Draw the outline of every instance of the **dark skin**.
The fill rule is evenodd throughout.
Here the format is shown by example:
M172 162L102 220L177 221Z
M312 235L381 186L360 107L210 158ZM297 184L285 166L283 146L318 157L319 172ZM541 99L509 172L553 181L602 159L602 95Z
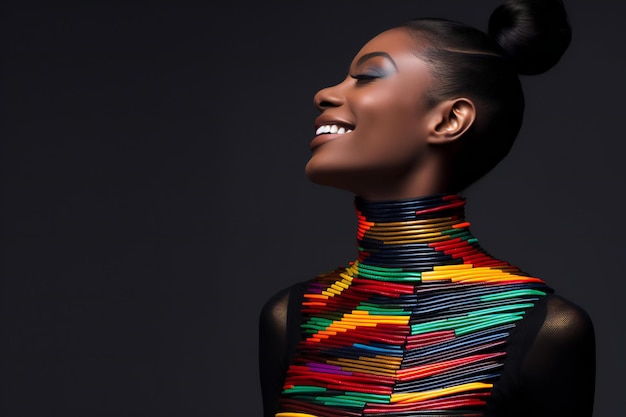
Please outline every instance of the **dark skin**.
M347 190L372 201L418 197L447 191L452 179L447 168L458 148L455 144L476 120L476 109L471 99L462 97L441 102L433 106L428 105L425 94L432 85L432 75L427 63L414 54L426 45L419 45L405 29L392 29L377 36L365 45L352 63L349 74L343 82L321 90L315 95L314 102L321 113L315 122L316 129L325 125L344 127L349 133L327 133L316 136L312 142L312 156L306 167L306 174L314 182Z
M306 174L313 182L346 190L370 201L395 200L455 192L450 185L456 183L449 166L462 149L459 140L478 119L477 109L470 97L460 97L429 105L425 95L432 86L433 74L419 53L427 46L426 41L419 41L404 28L395 28L377 35L360 50L351 64L348 76L337 85L320 90L313 99L321 114L315 121L316 136L311 143L312 155L306 166ZM506 394L497 393L503 404L494 415L523 416L591 416L593 411L595 368L595 337L592 323L585 311L564 297L555 296L544 306L541 330L527 339L533 344L517 343L525 347L518 354L519 368L507 376L515 380L506 386L515 388ZM288 363L289 353L286 344L288 328L287 323L290 288L276 295L266 306L261 325L261 378L267 417L272 414L276 393L268 388L272 384L279 387Z

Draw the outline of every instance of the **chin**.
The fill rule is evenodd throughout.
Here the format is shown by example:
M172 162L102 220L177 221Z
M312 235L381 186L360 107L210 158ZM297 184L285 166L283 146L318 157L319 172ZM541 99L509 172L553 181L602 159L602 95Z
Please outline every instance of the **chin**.
M307 164L305 168L305 173L309 180L314 183L320 185L327 186L355 193L367 182L364 178L363 174L356 170L349 170L344 167L332 167L327 164L319 164L312 159Z
M310 181L317 184L330 186L334 186L333 181L334 178L336 182L337 173L333 174L328 170L318 166L312 158L305 167L305 173Z
M342 175L335 170L329 168L327 164L322 164L313 157L308 162L305 167L305 173L310 181L316 184L334 187L337 187L339 182Z

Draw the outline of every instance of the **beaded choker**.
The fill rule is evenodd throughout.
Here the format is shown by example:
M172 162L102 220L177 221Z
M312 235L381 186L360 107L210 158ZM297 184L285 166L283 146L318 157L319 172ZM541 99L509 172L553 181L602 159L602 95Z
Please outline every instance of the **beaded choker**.
M277 417L437 416L480 416L502 369L507 338L515 325L539 298L552 291L544 282L503 261L495 259L482 249L469 230L470 223L464 219L465 198L455 195L436 195L424 198L386 202L369 202L357 197L355 203L358 219L357 244L360 256L347 266L320 275L309 282L302 304L301 340L287 374Z

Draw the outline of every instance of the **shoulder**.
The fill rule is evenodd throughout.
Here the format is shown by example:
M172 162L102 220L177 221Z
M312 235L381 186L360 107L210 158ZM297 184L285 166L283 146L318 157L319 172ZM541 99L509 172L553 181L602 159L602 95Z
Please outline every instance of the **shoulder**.
M271 327L275 328L277 325L284 328L285 324L290 292L290 286L277 292L265 301L261 309L259 317L261 328Z
M259 317L261 328L268 328L279 329L283 331L286 329L289 309L290 305L300 300L306 282L300 282L282 289L273 294L265 301L260 311Z
M523 374L527 382L537 383L541 380L546 381L546 375L570 376L570 382L576 381L581 377L592 377L595 366L595 334L593 322L587 311L579 305L561 295L552 295L547 301L545 308L545 317L523 361Z
M545 319L540 332L540 336L557 344L566 345L594 338L594 327L593 322L589 314L583 307L564 297L559 295L553 295L547 303Z
M537 346L539 340L545 346L553 346L557 349L569 345L578 343L582 340L594 340L594 328L592 319L586 310L579 305L559 294L551 293L541 299L525 313L525 317L516 327L509 344L509 351L514 352L527 353Z
M562 296L554 294L547 298L545 304L545 316L534 339L530 340L529 347L519 366L520 399L524 410L523 415L542 416L566 415L574 417L587 417L592 415L595 385L595 338L593 322L587 311L579 305Z

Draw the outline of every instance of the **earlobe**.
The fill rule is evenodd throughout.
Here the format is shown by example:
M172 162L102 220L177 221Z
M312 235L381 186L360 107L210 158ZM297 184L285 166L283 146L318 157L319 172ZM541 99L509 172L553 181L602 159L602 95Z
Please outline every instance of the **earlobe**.
M475 106L471 100L464 98L458 98L453 100L447 100L436 106L435 113L436 118L432 126L429 142L433 144L443 144L455 141L461 137L471 126L474 122L476 115Z

